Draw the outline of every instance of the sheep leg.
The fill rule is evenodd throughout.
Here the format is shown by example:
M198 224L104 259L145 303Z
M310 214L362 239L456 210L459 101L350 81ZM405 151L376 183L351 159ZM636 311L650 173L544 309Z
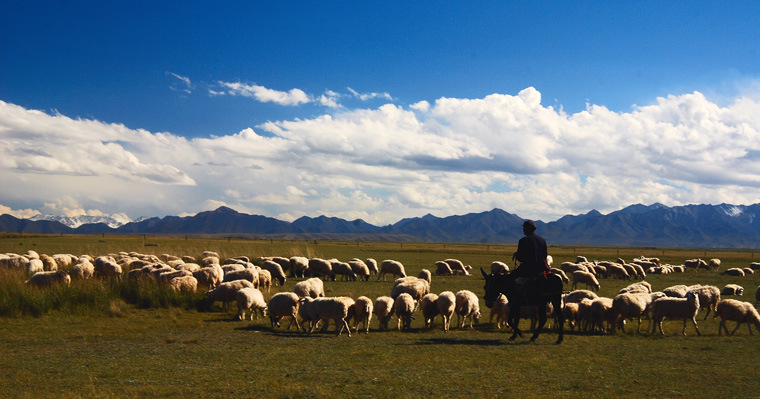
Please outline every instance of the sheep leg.
M738 321L737 322L735 329L730 333L730 335L734 335L735 333L740 327L742 323ZM750 326L750 333L752 333L751 328ZM749 322L748 325L749 327Z
M691 319L693 323L698 336L701 336L701 334L698 328L696 320L696 316ZM684 328L682 332L682 333L685 337L686 320L685 318L684 321Z

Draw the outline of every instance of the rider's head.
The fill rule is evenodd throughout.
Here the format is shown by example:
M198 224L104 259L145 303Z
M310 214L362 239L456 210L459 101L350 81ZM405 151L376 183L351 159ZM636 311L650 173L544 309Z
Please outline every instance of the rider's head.
M531 220L527 220L522 224L524 234L526 235L530 235L534 233L537 228L535 223Z

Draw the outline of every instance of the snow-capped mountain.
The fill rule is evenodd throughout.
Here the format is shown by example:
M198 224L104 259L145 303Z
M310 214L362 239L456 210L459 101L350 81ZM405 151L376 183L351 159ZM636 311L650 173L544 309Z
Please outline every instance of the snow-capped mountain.
M29 218L29 220L36 221L44 220L45 221L55 221L72 228L76 228L85 224L93 224L102 223L112 228L117 228L133 221L125 214L123 213L116 213L118 214L95 216L83 215L71 217L59 215L39 215Z

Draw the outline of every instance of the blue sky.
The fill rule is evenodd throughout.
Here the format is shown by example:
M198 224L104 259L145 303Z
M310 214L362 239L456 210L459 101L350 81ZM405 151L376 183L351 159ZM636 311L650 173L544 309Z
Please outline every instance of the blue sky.
M328 2L186 4L171 2L6 2L0 5L0 139L5 147L0 211L20 215L35 213L125 213L130 217L193 213L220 205L286 219L323 214L383 224L428 213L443 216L501 208L525 217L553 220L565 214L615 210L633 203L757 203L760 197L756 145L760 68L760 5L754 2L415 2ZM94 183L109 190L96 196L85 193ZM631 184L640 187L635 193L619 193ZM145 200L122 200L133 191Z

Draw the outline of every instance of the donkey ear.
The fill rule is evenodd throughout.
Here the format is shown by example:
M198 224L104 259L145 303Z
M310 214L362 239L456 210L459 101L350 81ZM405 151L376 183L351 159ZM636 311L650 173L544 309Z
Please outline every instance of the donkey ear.
M483 269L482 266L480 269L482 274L486 280L489 277Z

